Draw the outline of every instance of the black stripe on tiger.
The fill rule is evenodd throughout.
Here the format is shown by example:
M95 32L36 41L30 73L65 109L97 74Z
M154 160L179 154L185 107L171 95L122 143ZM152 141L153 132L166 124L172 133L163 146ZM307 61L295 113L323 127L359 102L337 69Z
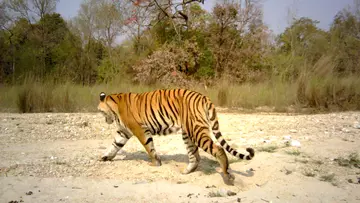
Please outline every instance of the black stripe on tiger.
M109 97L113 102L117 104L117 103L114 98L110 95Z
M147 145L151 142L153 142L153 138L151 137L149 138L148 138L145 144L146 145Z
M114 144L118 147L122 148L124 145L125 144L115 142L112 144Z

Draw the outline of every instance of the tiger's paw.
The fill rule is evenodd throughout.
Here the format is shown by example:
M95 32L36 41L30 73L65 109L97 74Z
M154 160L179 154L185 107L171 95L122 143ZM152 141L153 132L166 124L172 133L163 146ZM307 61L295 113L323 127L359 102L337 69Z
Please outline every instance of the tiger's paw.
M162 165L161 160L155 160L151 162L148 164L151 166L161 166Z
M185 175L191 173L195 171L197 167L197 163L196 165L190 164L181 172L184 176Z
M185 175L190 173L194 171L195 171L195 169L191 170L188 170L186 167L185 169L181 171L181 174Z
M191 173L191 171L190 171L186 168L180 172L182 173L181 174L185 175Z
M223 180L226 185L230 185L233 186L234 184L235 176L229 173L227 174L223 174Z

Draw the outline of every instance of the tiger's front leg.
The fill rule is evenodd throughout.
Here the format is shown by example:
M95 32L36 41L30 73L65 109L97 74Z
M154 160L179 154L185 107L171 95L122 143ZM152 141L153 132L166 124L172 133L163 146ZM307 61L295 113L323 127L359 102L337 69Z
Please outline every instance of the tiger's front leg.
M161 160L159 156L158 156L154 147L154 145L152 135L150 131L146 129L142 134L138 136L138 138L141 143L144 147L148 154L151 160L150 166L161 166Z
M112 144L107 150L101 158L102 161L109 161L113 159L116 155L119 150L126 144L130 137L125 135L123 132L119 131L117 131L118 135L115 138Z

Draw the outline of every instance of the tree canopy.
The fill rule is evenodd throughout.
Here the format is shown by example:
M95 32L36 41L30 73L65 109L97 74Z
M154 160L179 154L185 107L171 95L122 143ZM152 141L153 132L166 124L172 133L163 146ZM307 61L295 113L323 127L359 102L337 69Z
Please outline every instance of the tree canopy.
M0 82L12 84L20 82L30 74L39 80L53 80L57 82L69 81L84 85L107 82L126 77L131 82L151 84L158 82L165 84L184 84L189 81L198 82L206 81L215 83L219 79L227 78L235 83L264 81L278 75L283 81L296 81L307 67L317 66L326 58L330 58L334 73L341 75L360 74L360 18L359 5L342 10L337 13L328 31L318 28L318 21L305 17L293 19L291 24L280 34L275 36L264 22L261 2L256 0L217 1L212 10L208 11L201 6L208 2L197 0L177 1L147 0L84 0L81 4L77 16L67 21L59 14L55 12L58 0L4 0L0 4Z

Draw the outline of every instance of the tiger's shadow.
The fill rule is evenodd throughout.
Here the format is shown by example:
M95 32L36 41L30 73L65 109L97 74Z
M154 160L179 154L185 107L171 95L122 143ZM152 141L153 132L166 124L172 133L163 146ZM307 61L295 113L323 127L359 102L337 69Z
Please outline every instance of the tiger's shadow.
M122 151L118 153L117 157L114 158L113 161L124 161L143 160L141 161L149 162L150 160L147 153L143 151L131 152L127 152L123 150ZM201 156L201 159L198 167L195 171L201 171L206 174L208 175L216 173L220 173L216 170L216 168L221 166L219 164L215 159L211 159L205 156ZM159 156L161 160L163 165L166 164L170 164L171 162L175 162L188 163L188 156L185 154L173 154L171 155L163 154ZM250 177L254 175L254 174L253 170L241 171L237 171L231 168L229 170L230 173L233 173L247 177ZM123 158L118 158L121 156L126 156ZM231 162L230 165L231 167Z

